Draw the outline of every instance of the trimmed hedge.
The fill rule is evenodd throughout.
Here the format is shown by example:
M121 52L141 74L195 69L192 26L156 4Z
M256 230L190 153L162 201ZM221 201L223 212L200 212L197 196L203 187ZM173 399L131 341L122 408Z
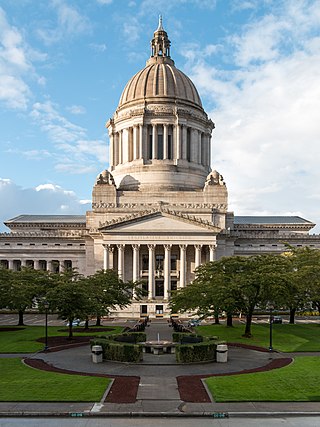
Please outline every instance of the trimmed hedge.
M96 339L91 341L91 346L96 345L101 345L103 352L103 359L124 362L138 362L142 360L142 347L141 345L125 343L121 342L117 343L108 339Z
M99 338L120 342L134 343L145 342L146 340L146 333L142 332L135 332L131 333L127 332L129 333L114 334L105 336L100 336Z
M206 341L201 343L193 344L181 345L177 345L175 349L176 355L176 361L179 363L190 363L210 361L216 361L216 349L217 343L210 341Z

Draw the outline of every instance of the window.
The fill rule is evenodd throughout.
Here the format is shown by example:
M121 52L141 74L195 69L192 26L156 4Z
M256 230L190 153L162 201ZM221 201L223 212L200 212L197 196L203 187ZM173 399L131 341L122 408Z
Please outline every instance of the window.
M164 295L164 280L162 279L156 279L155 284L155 296L158 297L163 297Z
M156 305L156 314L163 314L163 305Z
M171 291L173 291L177 290L177 280L171 280Z
M170 133L168 136L168 159L172 159L173 158L172 151L172 136Z
M163 136L162 134L158 134L158 141L157 154L157 158L159 159L163 159Z
M24 244L20 243L17 243L17 246L22 246Z
M148 271L149 266L148 265L149 258L148 254L142 254L142 270L144 270Z
M171 271L176 271L177 269L177 255L171 255L171 267L170 265Z
M140 308L140 313L142 314L146 314L148 313L148 309L147 305L141 305Z

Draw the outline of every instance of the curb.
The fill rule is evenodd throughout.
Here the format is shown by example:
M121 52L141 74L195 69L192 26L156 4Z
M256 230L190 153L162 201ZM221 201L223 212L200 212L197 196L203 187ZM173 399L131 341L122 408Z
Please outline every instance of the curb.
M287 412L283 411L271 412L222 412L189 412L187 413L179 412L117 412L39 412L20 412L0 412L0 418L27 418L78 418L115 418L119 417L134 418L157 418L210 418L218 419L229 418L269 418L292 417L311 417L320 416L320 412Z

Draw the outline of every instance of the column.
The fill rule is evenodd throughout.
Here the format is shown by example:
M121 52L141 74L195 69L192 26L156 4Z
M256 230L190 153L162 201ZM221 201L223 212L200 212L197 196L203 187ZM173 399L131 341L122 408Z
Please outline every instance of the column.
M182 141L181 158L183 159L187 159L187 126L185 125L182 126L182 132L181 130L182 136Z
M8 268L9 270L13 270L13 260L8 260Z
M110 154L109 163L110 167L113 168L115 162L114 155L114 134L112 133L110 134L109 135L110 144L110 148L109 152Z
M179 124L177 124L176 127L176 159L180 159L182 158L181 153L181 129Z
M180 250L180 273L179 288L182 288L186 286L186 251L187 245L181 244L180 246L179 244Z
M26 259L21 259L21 268L24 267L26 267Z
M40 268L39 264L39 260L34 260L34 268L35 270L39 270L39 266Z
M118 275L120 279L124 280L124 253L125 245L121 244L119 244L118 246L117 244L118 252Z
M149 158L148 155L148 146L149 142L148 127L147 125L143 125L142 128L142 135L143 133L142 140L142 145L141 158L145 158L145 159ZM152 157L152 153L149 153L150 158Z
M167 159L169 158L168 155L168 126L169 125L165 124L163 126L163 159Z
M139 136L138 153L138 158L140 159L144 157L143 154L144 153L143 148L143 126L141 123L139 126Z
M152 124L152 159L157 159L157 126L156 124Z
M138 244L134 244L132 245L133 255L133 276L132 280L135 282L139 280L140 276L139 271L139 255L140 245Z
M211 164L211 135L212 134L208 135L208 160L207 158L208 166L212 165Z
M163 246L165 250L164 267L164 299L168 299L168 293L170 289L170 284L171 260L171 246L173 245L167 244Z
M109 269L114 269L114 247L111 245L107 245L108 247L108 251L109 255L108 260L109 258Z
M198 131L198 157L197 161L198 159L198 164L202 164L202 156L203 158L202 149L202 132L200 131Z
M109 268L109 256L108 245L103 245L103 268L104 270L108 270Z
M149 255L149 261L148 282L148 299L153 299L155 296L155 246L154 244L150 244L148 245Z
M201 251L202 245L198 244L199 245L194 245L195 249L195 270L201 263Z
M52 269L52 261L51 260L47 260L47 265L46 263L47 271L50 271L51 273Z
M139 127L136 125L134 125L133 130L133 160L135 160L139 158Z
M118 158L119 164L122 164L123 162L123 135L122 130L120 130L118 135Z
M209 259L210 263L211 261L215 261L216 259L216 245L209 245Z
M115 133L114 136L114 166L118 166L116 165L119 164L119 133Z

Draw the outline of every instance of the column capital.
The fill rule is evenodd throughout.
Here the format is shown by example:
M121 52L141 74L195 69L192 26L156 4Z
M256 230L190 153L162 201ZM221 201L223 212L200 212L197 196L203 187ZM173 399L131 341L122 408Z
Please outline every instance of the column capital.
M147 245L149 250L150 251L154 251L156 246L155 244L149 244Z
M110 253L113 252L114 252L114 246L109 244L108 243L107 248Z
M179 248L184 251L186 250L188 245L186 244L179 244Z
M119 250L124 250L125 246L125 244L118 244L116 245L118 249Z
M201 244L195 244L194 247L198 250L200 250L201 249L203 245Z
M212 251L213 250L217 248L217 245L215 244L210 244L209 247Z
M133 250L138 251L140 248L140 244L133 244L131 245Z
M163 245L166 251L171 250L172 244L165 244Z

